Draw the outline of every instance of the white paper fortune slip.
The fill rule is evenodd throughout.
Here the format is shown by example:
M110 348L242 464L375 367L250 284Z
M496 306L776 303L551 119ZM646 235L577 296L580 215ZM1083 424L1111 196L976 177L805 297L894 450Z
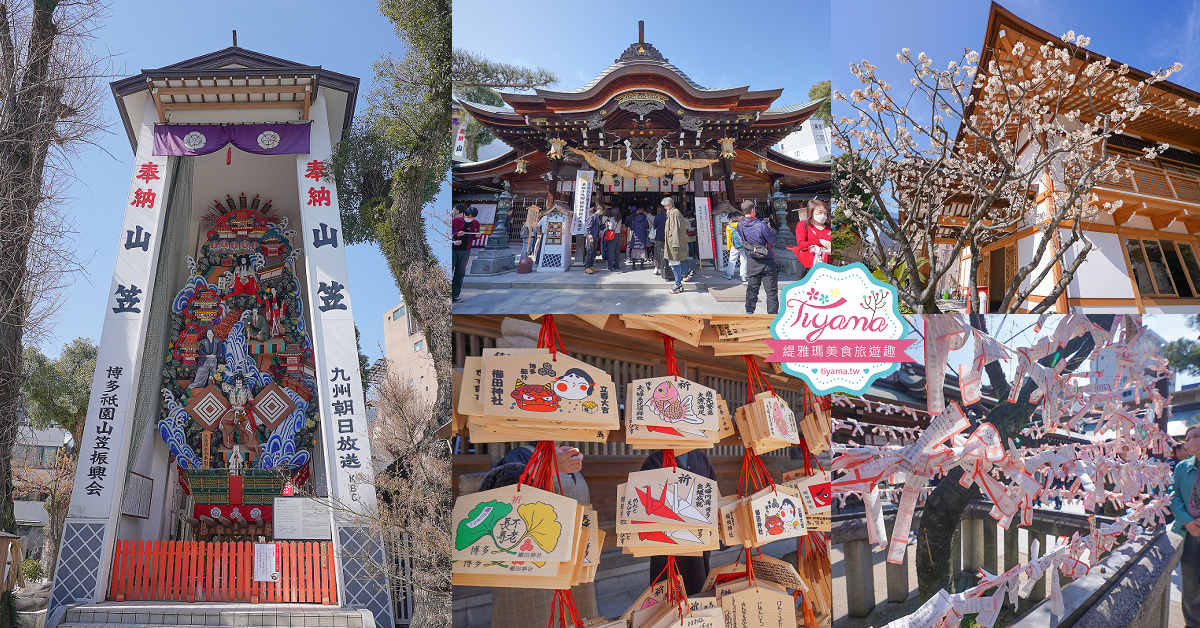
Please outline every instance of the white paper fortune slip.
M884 628L932 628L940 622L953 607L951 597L945 590L940 590L937 594L928 600L912 614L895 620L887 624Z
M887 562L900 565L904 560L909 534L917 500L921 490L928 481L929 477L919 476L910 476L906 480L900 503L898 508L892 536L888 551Z
M862 493L866 513L868 537L869 543L883 548L887 541L886 529L882 512L882 502L879 495L880 491L879 486L873 486L870 492Z
M943 397L945 369L949 352L963 347L967 337L964 332L971 329L952 316L924 316L925 328L925 354L927 397L927 408L930 413L942 412L944 403Z

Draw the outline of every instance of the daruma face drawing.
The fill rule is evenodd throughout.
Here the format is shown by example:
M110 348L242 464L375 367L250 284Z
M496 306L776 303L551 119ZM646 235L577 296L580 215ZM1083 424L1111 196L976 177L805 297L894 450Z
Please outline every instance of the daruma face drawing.
M550 412L558 409L559 398L545 386L526 384L515 389L510 395L516 400L517 407L527 411Z
M594 388L594 381L583 369L571 368L564 375L554 380L551 387L554 394L561 398L569 400L581 400L591 395Z

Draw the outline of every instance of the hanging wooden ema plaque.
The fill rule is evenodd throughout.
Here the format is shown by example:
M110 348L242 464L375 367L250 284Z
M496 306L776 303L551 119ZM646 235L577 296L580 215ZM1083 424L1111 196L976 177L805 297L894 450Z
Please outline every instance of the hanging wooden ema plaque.
M797 624L793 596L769 586L756 586L743 589L720 597L720 605L722 609L725 625L750 628L796 628Z
M500 355L484 358L482 365L483 381L480 398L486 415L519 419L519 424L530 427L568 427L612 430L619 428L618 404L612 379L606 372L559 352L556 356L528 356Z
M675 358L673 336L660 332L665 352L666 376L631 381L626 388L626 441L630 446L660 449L671 449L677 454L700 448L706 449L717 443L721 425L721 400L714 390L682 377Z
M723 402L714 390L683 378L669 376L637 380L627 384L626 419L626 442L638 448L673 449L677 454L696 449L706 449L716 444L721 426L721 407Z
M501 399L514 400L510 393L506 398L502 382L490 391L484 384L483 372L493 373L484 369L484 360L492 360L499 356L520 356L535 363L548 361L555 363L548 348L532 348L510 349L491 348L484 349L482 357L466 357L464 363L464 382L459 391L457 402L457 411L468 416L467 424L472 442L483 443L534 440L546 440L600 442L607 440L608 430L589 427L578 427L576 423L569 420L556 422L551 426L539 415L532 421L510 416L491 415L483 402L481 395L500 395ZM529 392L544 395L535 388ZM570 359L560 354L557 359ZM523 402L531 401L522 397Z
M631 473L626 483L617 487L618 515L617 528L618 544L634 556L673 554L693 554L718 547L717 526L717 504L719 493L716 482L676 467L664 468Z
M831 531L831 485L830 474L825 471L819 471L812 475L804 475L802 470L783 474L784 485L796 489L799 493L805 513L806 523L809 529L818 531L827 532Z
M594 514L572 499L527 485L513 485L459 497L452 512L453 550L453 584L481 586L503 586L517 588L568 588L586 574L579 567L587 553L589 540L594 539L583 524L596 521Z
M739 407L734 414L734 420L744 446L760 454L801 443L794 413L786 401L779 397L754 360L753 356L744 356L747 369L747 398L751 401L746 405Z

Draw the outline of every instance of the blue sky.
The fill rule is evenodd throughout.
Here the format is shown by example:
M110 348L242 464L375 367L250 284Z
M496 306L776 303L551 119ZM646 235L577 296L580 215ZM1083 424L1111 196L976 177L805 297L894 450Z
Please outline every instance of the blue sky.
M376 3L358 0L336 4L299 0L288 2L239 2L216 0L203 3L170 3L124 0L116 3L96 34L95 49L117 55L111 61L114 80L139 73L142 68L156 68L227 47L232 44L231 31L237 29L240 47L306 64L315 65L360 78L359 114L363 111L375 75L371 65L388 51L399 57L404 52L391 24L379 14ZM99 343L105 305L123 213L123 201L131 175L133 155L112 97L105 95L105 111L110 133L99 138L98 146L84 151L75 162L75 181L66 204L76 224L75 249L89 271L76 277L74 291L61 307L54 337L43 343L42 351L54 357L63 344L81 335ZM382 356L382 315L400 300L384 258L372 244L346 247L351 287L356 289L355 312L365 353L373 360Z
M849 64L866 59L878 67L877 76L905 89L911 76L894 57L904 47L910 48L914 57L925 51L933 60L933 66L944 69L949 61L961 58L964 48L978 50L983 42L990 3L982 0L915 0L900 3L889 0L855 0L851 2L834 2L832 12L835 34L832 45L833 87L846 93L860 85L849 71ZM1057 36L1072 30L1092 38L1088 49L1145 71L1166 67L1178 61L1185 67L1171 78L1175 82L1193 89L1200 88L1200 2L1160 1L1140 5L1112 0L1007 0L1000 4L1025 20ZM834 103L834 115L839 115L838 103Z
M492 1L455 0L454 46L482 54L496 61L546 68L555 72L560 80L552 89L570 89L584 86L609 65L638 37L638 20L645 20L645 40L655 46L668 60L701 86L713 88L748 87L757 90L784 88L775 106L807 102L809 87L830 77L830 0L779 3L766 9L745 10L729 3L705 1L647 3L619 0L594 7L562 5L550 8L544 3L514 1L498 5ZM481 151L481 160L495 152L496 143L491 151Z

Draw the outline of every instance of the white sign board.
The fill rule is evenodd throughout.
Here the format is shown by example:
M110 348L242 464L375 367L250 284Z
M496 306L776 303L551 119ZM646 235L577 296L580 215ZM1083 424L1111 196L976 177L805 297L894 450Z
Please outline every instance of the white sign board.
M468 205L477 209L479 213L476 219L480 225L494 225L496 218L496 212L497 204L493 202L491 203L480 203L472 202Z
M280 572L279 557L276 544L271 543L254 543L253 580L257 582L277 582L280 578Z
M710 199L706 197L698 196L695 199L698 253L700 259L715 259L715 241Z
M594 171L582 170L577 170L577 176L574 187L574 195L573 218L570 232L575 235L583 234L587 214L590 208L593 184Z
M564 271L568 269L570 265L571 238L568 232L567 216L557 212L552 212L543 218L544 224L541 235L540 252L538 270L557 270Z
M153 479L131 472L126 483L121 508L121 514L141 518L148 518L152 497Z
M317 499L309 498L290 498L274 497L273 526L273 538L280 540L315 540L319 539L332 540L332 532L329 506Z
M147 337L149 296L153 290L169 188L168 157L152 155L154 122L158 116L153 104L148 101L124 209L124 221L116 242L117 256L104 313L104 321L84 429L79 442L80 459L89 463L78 465L67 517L71 519L115 520L114 506L124 500L121 486L130 443L128 414L135 396L136 382Z

